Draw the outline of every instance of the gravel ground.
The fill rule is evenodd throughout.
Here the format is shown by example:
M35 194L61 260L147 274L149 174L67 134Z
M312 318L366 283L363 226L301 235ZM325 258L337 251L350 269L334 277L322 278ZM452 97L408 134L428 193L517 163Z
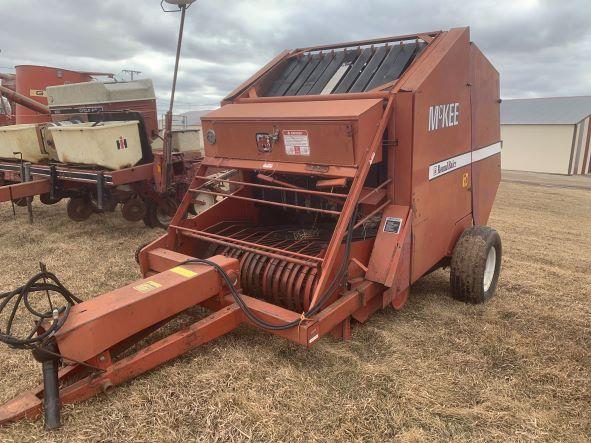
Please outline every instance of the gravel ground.
M61 431L45 433L41 420L20 422L0 430L1 441L342 441L587 441L591 440L591 193L583 190L550 188L503 182L490 222L500 233L504 243L503 267L497 295L487 305L471 306L454 301L449 295L447 271L437 271L415 284L407 307L398 313L388 309L372 317L365 325L353 327L353 339L345 342L326 337L309 351L276 337L244 327L101 396L78 405L64 407ZM10 205L0 205L0 288L5 291L25 282L36 270L40 259L74 292L85 299L127 283L140 275L132 255L137 245L157 237L161 232L125 222L118 214L94 216L82 225L68 221L63 203L52 207L35 206L35 225L26 224L26 211L20 207L15 221ZM40 369L27 352L14 351L2 346L0 350L0 403L39 383Z

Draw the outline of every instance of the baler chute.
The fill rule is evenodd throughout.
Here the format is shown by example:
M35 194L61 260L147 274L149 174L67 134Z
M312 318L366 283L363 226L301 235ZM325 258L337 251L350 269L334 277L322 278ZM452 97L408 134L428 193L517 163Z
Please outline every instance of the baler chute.
M75 364L60 373L62 403L79 401L152 368L246 323L309 347L328 332L347 340L352 320L365 322L373 312L390 305L399 310L406 302L411 284L431 270L450 264L453 295L468 302L482 302L494 294L500 266L501 246L497 232L485 226L500 178L499 103L498 74L470 40L468 28L285 51L227 97L220 109L202 117L205 139L205 157L165 235L141 250L139 260L144 280L72 307L66 320L50 339L58 355ZM137 342L189 307L198 305L213 310L212 315L133 354L118 360L121 350ZM0 423L41 412L42 387L0 408ZM217 203L195 217L189 212L199 195L215 196ZM236 171L231 177L212 177L211 173L220 169ZM85 378L68 380L75 370L90 373ZM48 320L39 325L42 330L48 327Z

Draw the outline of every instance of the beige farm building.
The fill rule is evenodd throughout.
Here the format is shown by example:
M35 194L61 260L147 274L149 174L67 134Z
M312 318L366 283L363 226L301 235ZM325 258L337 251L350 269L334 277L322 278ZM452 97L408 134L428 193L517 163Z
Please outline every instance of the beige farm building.
M502 162L502 169L563 174L587 174L591 172L590 126L591 122L591 96L580 96L576 97L565 97L503 100L501 107L501 136L503 141Z

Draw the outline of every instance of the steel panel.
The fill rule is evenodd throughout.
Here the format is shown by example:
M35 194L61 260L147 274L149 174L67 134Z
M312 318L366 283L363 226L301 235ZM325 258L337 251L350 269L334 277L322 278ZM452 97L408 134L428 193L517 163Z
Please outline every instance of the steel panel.
M386 57L378 70L368 85L365 89L366 91L387 83L398 78L410 63L415 53L416 47L416 43L394 45Z
M309 92L310 95L315 94L319 94L324 88L341 65L344 59L345 55L345 51L337 51L335 55L331 62Z
M372 58L367 64L363 71L348 92L359 92L364 91L366 87L384 59L386 55L387 49L385 46L381 46L374 53Z
M342 93L349 92L349 90L355 81L363 71L365 65L372 56L374 50L371 46L363 49L352 66L348 72L337 87L332 93Z
M318 64L305 82L302 86L298 91L296 95L307 95L318 80L322 75L334 57L334 52L323 54L321 56L321 60Z
M499 74L474 43L470 45L470 74L471 116L472 120L471 129L471 147L473 151L497 143L500 139L500 95ZM501 153L472 164L471 178L472 200L474 223L481 225L486 225L492 208L501 176Z
M296 95L297 91L301 88L311 74L318 65L321 59L319 55L315 54L316 55L311 56L310 60L306 66L291 85L284 95Z
M472 207L470 187L464 183L464 174L470 174L470 163L429 180L430 165L471 151L471 124L469 74L470 48L468 29L456 29L443 34L437 49L421 67L422 72L416 72L414 102L412 177L413 236L412 255L412 282L416 281L447 255L457 221L471 213ZM459 102L458 124L429 130L429 107Z
M293 58L278 79L273 82L271 89L267 95L272 96L282 96L297 76L305 66L305 63L307 63L307 59L303 57L301 58Z

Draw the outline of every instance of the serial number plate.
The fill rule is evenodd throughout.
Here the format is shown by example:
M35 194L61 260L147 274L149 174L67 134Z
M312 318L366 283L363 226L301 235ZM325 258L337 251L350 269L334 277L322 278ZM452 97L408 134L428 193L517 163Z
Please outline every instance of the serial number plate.
M400 218L391 217L387 217L383 228L384 232L399 234L402 224L402 219Z

